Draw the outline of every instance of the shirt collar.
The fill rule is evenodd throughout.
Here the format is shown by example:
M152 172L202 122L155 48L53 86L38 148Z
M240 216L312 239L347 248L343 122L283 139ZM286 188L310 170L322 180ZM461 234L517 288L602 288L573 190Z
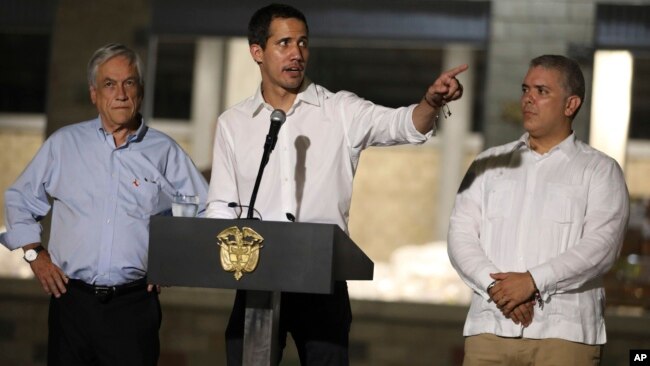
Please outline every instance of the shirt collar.
M144 120L141 115L137 115L140 120L140 124L137 130L130 134L127 140L127 145L131 142L141 142L148 128L144 122ZM98 116L93 122L93 126L98 132L100 137L104 140L112 134L106 133L101 122L101 116Z
M312 105L319 106L320 104L318 96L318 91L314 83L309 78L305 77L291 109L287 114L291 114L292 111L299 103L304 102ZM265 108L272 109L272 107L266 103L263 97L262 92L261 83L252 99L252 117L257 116L262 109Z
M294 103L295 106L300 102L304 102L315 106L319 106L320 104L318 96L318 91L314 83L310 79L306 77L303 82L301 89Z
M135 130L134 134L130 135L129 141L132 142L141 142L148 129L148 127L145 123L141 115L140 117L140 125L136 131Z
M561 142L549 150L547 153L548 154L554 153L556 150L563 154L569 158L575 154L577 150L576 142L577 140L574 132L572 131L570 135ZM525 146L528 150L532 151L529 144L529 133L526 132L522 135L513 148L513 151L521 148Z

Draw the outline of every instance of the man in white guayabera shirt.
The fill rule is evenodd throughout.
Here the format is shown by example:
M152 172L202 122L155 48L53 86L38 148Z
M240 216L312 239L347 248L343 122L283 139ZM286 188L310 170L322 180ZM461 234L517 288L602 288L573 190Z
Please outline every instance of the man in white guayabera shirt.
M629 215L629 197L621 168L613 159L578 140L572 130L572 122L584 101L585 89L584 78L577 62L562 56L546 55L533 59L522 84L521 107L526 132L519 140L486 150L475 159L461 184L450 221L448 250L451 261L462 278L474 291L464 330L465 342L465 365L597 365L606 339L604 316L605 301L602 277L614 263L620 251Z

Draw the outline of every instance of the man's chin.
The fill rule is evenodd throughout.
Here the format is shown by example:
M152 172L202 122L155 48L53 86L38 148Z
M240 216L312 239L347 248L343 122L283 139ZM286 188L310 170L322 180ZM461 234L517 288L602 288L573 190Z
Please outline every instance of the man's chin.
M111 118L111 124L114 126L122 128L126 127L130 129L131 129L133 124L134 125L138 122L133 118Z
M136 114L134 114L129 111L130 112L119 113L115 113L111 114L111 119L117 123L122 124L126 124L136 119Z
M285 84L285 88L289 90L299 90L304 80L304 77L299 77L301 78L294 78L290 80L288 80Z
M525 129L527 129L532 128L535 124L535 120L530 118L524 118L522 124Z

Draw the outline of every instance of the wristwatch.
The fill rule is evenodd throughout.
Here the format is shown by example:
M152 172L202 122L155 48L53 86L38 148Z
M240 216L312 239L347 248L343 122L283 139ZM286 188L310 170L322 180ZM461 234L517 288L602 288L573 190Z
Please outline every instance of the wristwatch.
M38 256L39 253L45 249L42 245L38 245L37 247L30 249L26 250L24 254L23 258L26 262L30 263L36 260Z

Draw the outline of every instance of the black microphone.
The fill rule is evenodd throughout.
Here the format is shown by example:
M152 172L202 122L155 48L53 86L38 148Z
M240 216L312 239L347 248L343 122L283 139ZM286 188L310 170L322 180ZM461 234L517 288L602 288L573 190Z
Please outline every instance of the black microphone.
M279 131L286 118L285 112L279 109L275 109L271 114L270 119L271 122L269 132L266 137L263 153L255 183L248 209L247 218L249 219L253 219L254 207L255 202L261 180L265 167L268 162L270 154L276 144Z
M265 146L265 150L268 145L269 153L274 149L277 140L278 134L281 127L286 120L286 116L285 112L279 109L276 109L271 113L270 120L271 121L269 131L266 137Z

